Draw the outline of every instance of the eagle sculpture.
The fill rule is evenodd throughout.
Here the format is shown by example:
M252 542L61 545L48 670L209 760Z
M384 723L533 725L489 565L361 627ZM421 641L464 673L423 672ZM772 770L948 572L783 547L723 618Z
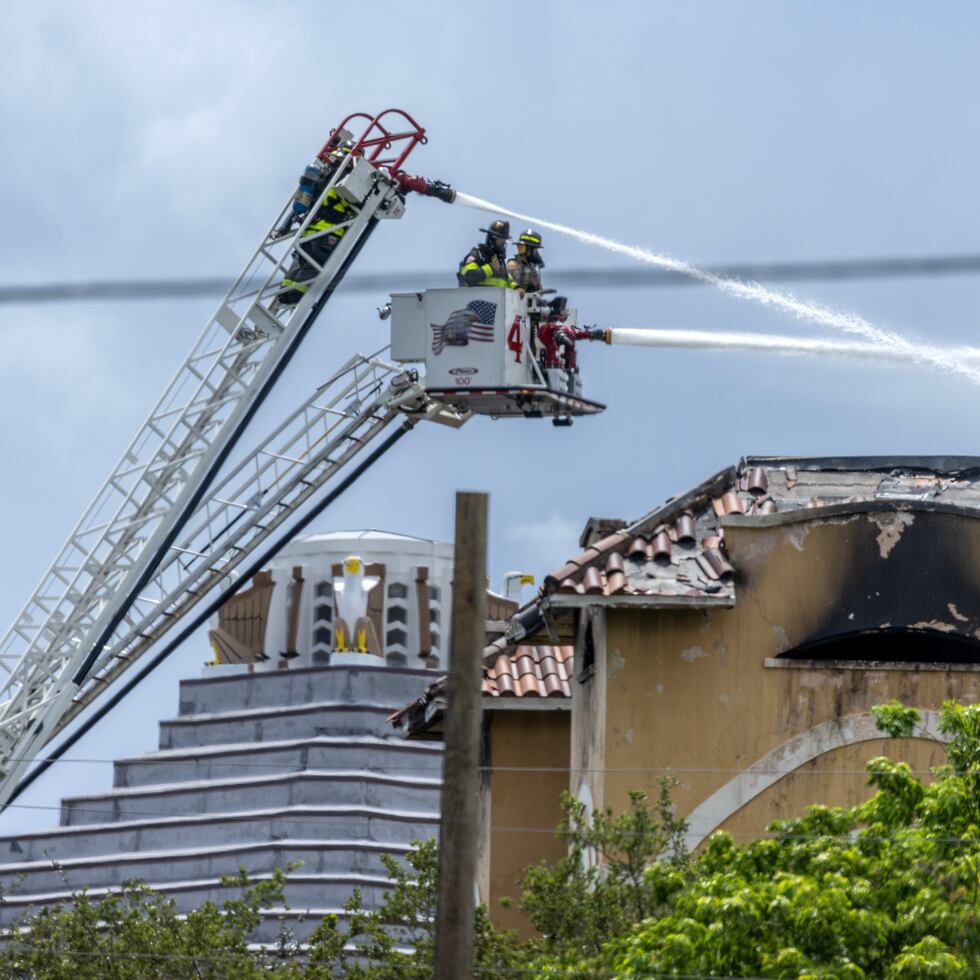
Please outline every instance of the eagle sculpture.
M368 617L368 595L379 581L378 576L366 576L364 563L359 556L348 556L343 563L342 579L334 585L335 601L337 616L334 627L334 650L338 652L352 652L381 654L374 625Z

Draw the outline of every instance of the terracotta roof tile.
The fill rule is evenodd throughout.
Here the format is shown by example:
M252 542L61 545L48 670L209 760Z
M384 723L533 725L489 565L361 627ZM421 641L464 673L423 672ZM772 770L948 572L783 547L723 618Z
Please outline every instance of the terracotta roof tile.
M619 532L608 536L596 542L592 547L600 554L609 551L614 550L620 547L628 541L630 536L625 532Z
M509 652L497 658L494 673L490 680L490 693L516 697L571 697L569 682L572 672L573 648L569 646L550 646L542 645L511 648Z
M563 684L562 680L555 675L547 675L543 681L543 686L546 697L557 697L567 696L566 691L567 684Z
M721 498L725 509L725 514L736 513L744 513L745 507L734 489L732 489L723 494Z
M581 573L585 569L600 559L608 552L621 547L631 538L627 532L620 532L603 538L578 555L572 558L557 571L545 577L545 587L552 590L560 583Z
M754 495L762 495L766 493L768 489L768 478L766 470L764 466L757 466L751 468L746 475L745 484L746 490Z
M688 545L692 545L696 543L697 538L696 525L694 516L691 512L687 511L679 516L674 524L678 543Z
M488 699L546 698L571 700L570 680L573 676L574 650L572 646L531 645L509 646L501 639L486 647L483 654L483 670L482 693ZM425 735L426 731L441 720L447 679L443 677L431 684L420 697L392 713L387 720L394 726L407 728L407 735ZM432 703L436 703L437 711L431 712Z
M726 467L685 493L659 507L624 530L607 535L546 578L543 594L603 595L715 596L726 593L733 598L738 560L725 552L723 519L744 514L747 520L797 510L878 500L939 500L980 510L980 457L921 458L803 459L752 456L735 467Z
M549 582L562 583L573 578L580 570L579 565L573 561L568 562L555 572L545 578L546 586Z
M509 672L503 671L498 673L492 680L494 685L496 686L497 694L501 696L516 696L515 686L515 679Z
M583 581L584 589L586 594L604 594L604 588L601 575L595 567L592 566L586 569Z
M729 581L735 576L735 569L726 559L719 549L709 548L703 551L702 555L698 556L697 561L700 567L713 579L720 579L724 581Z
M733 487L720 496L712 500L712 507L716 516L720 517L733 513L744 513L746 508Z
M656 534L652 542L652 558L655 560L664 560L669 562L671 557L672 543L669 534L662 530Z
M644 538L639 536L634 538L629 547L627 554L630 559L637 561L649 560L653 558L653 550L650 542Z

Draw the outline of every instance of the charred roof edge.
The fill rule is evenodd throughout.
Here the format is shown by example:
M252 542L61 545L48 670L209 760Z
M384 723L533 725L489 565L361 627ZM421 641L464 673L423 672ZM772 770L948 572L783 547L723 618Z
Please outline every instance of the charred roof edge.
M732 607L736 604L734 596L703 594L687 596L648 594L616 595L601 595L555 594L542 601L554 609L569 609L599 606L617 608L637 607L644 608L671 608Z
M929 512L960 516L972 519L980 519L980 509L970 508L938 501L927 501L911 499L896 499L888 500L877 499L840 503L761 515L728 514L718 520L722 527L763 528L822 520L833 517L885 512Z
M980 456L910 455L906 456L801 457L781 456L746 456L739 462L739 471L755 466L794 467L805 470L886 472L892 470L918 470L937 473L952 474L980 473Z
M673 498L649 513L627 528L625 532L631 535L642 534L651 530L661 523L666 523L677 514L730 488L736 482L738 474L735 467L727 466L690 490Z

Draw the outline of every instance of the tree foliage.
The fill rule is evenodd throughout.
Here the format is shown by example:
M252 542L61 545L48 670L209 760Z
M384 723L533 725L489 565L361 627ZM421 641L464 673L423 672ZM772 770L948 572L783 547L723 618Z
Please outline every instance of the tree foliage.
M249 937L261 920L261 908L281 902L287 873L278 868L267 881L251 883L244 868L236 876L223 878L220 883L241 893L223 903L221 909L209 901L184 916L177 913L174 901L135 881L124 886L121 892L95 899L83 890L74 895L71 904L45 908L15 930L0 947L0 977L57 980L173 980L190 977L217 980L233 977L243 980L267 976L268 957L255 954L249 947Z
M566 792L561 799L564 816L557 836L568 844L568 854L551 867L545 862L527 869L521 879L521 907L542 937L529 945L536 952L566 956L570 954L596 955L606 943L646 918L660 916L670 907L672 874L687 861L683 839L686 823L675 819L671 809L669 780L663 779L657 803L651 807L644 792L631 791L629 808L616 816L611 808L589 813L582 803ZM650 872L651 867L661 869L663 874Z
M905 765L879 756L866 767L874 794L866 803L850 809L813 806L800 818L774 823L771 837L737 847L728 834L717 833L689 868L675 870L670 912L649 918L626 935L612 941L589 963L583 963L583 976L592 971L790 978L911 980L980 977L980 705L964 706L948 701L941 710L940 729L949 739L948 764L935 770L928 784ZM880 728L895 737L907 736L922 723L917 712L892 703L876 711ZM646 872L656 878L665 874L662 861Z
M438 896L438 849L435 840L416 841L408 857L408 869L388 854L383 859L393 886L385 895L378 911L363 910L359 894L356 890L345 906L346 922L343 929L338 916L327 916L310 937L308 977L342 977L346 980L429 980L434 974L435 921ZM486 975L493 976L520 966L519 948L514 934L493 928L485 907L481 906L476 909L474 928L474 964Z
M632 793L626 811L588 811L567 795L559 835L569 846L564 859L525 870L519 903L539 934L525 943L493 927L485 909L476 911L475 971L482 978L528 975L587 978L640 975L793 978L811 980L966 980L980 973L980 708L947 702L938 726L947 739L947 762L926 778L883 756L867 764L871 798L855 808L810 807L801 818L773 823L769 836L738 846L728 834L718 832L694 858L683 851L684 824L673 816L668 783L652 803L641 793ZM432 976L438 861L436 844L418 841L405 864L385 858L392 885L378 911L365 910L356 891L340 915L319 922L304 950L286 935L274 950L255 952L247 944L265 906L282 903L285 872L253 885L244 871L231 882L241 893L220 908L210 903L181 918L170 901L138 883L97 901L80 892L71 907L41 911L0 949L0 976L69 980L192 977L276 977L285 980L418 980ZM892 702L874 710L881 730L896 738L922 731L917 711Z
M130 882L119 892L94 901L85 890L75 893L70 903L45 909L28 919L0 948L0 979L42 978L53 980L174 980L191 977L203 980L337 980L428 980L433 974L434 931L438 886L438 850L434 840L415 842L406 866L387 854L383 857L392 885L377 910L366 910L356 889L344 907L344 916L328 915L315 927L306 944L301 946L289 932L282 932L275 947L263 951L249 947L249 938L261 921L263 909L283 905L287 871L278 868L267 881L252 883L243 867L236 876L222 878L220 883L241 893L218 906L209 902L185 916L177 913L174 901L139 882ZM513 933L494 929L485 908L479 907L475 919L475 964L489 976L520 967L519 945Z

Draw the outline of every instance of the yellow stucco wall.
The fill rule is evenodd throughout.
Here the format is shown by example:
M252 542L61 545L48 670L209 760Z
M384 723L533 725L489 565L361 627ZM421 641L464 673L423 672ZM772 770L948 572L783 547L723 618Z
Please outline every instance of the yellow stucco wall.
M545 859L553 862L562 856L565 849L555 838L553 832L561 819L560 794L568 785L570 711L494 710L492 721L492 777L490 791L491 860L490 883L490 912L493 920L499 927L517 929L524 937L532 932L526 919L517 908L502 908L499 901L504 897L519 898L518 880L526 865ZM505 771L511 768L558 768L559 772L527 772Z
M730 832L738 843L754 839L770 821L796 818L803 814L807 807L818 801L839 806L854 806L866 800L874 791L869 785L864 765L875 756L887 755L891 760L904 762L928 780L930 768L946 761L942 747L933 741L924 739L876 739L830 751L811 762L801 766L741 808L736 815L722 822L719 828Z
M872 706L894 698L920 708L938 709L946 698L972 703L980 694L980 670L865 669L766 667L764 661L815 637L830 608L840 607L843 571L856 538L868 530L858 523L878 520L864 515L856 519L816 522L802 526L728 530L728 545L739 573L736 606L731 609L693 610L607 609L606 706L604 721L604 802L624 806L628 789L639 788L655 794L659 775L670 774L680 781L673 794L680 813L688 814L746 768L775 753L773 764L796 768L815 732L834 735L835 719L861 719ZM937 745L917 741L902 745L875 740L828 752L805 766L812 774L783 778L754 798L739 815L721 822L742 834L761 832L772 819L793 815L812 802L845 805L867 797L861 772L867 759L880 754L905 754L923 770L943 756ZM911 586L904 595L881 598L900 605L909 622L916 622L917 591ZM980 539L980 522L948 516L958 534ZM955 609L937 629L954 630L962 617ZM859 772L813 775L814 770L847 770ZM880 557L893 554L895 542L890 538ZM870 524L873 548L878 526Z

